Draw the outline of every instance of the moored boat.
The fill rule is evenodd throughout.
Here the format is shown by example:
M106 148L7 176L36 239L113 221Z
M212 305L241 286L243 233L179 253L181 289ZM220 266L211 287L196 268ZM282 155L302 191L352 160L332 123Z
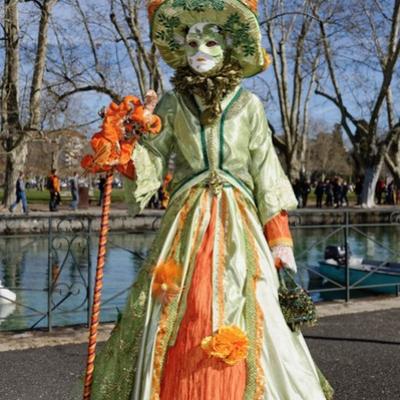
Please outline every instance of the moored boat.
M348 258L349 270L349 281L352 289L365 289L380 293L390 294L397 293L398 287L400 290L400 263L392 262L384 262L376 260L371 260L353 257L350 254ZM346 259L344 249L338 246L327 246L325 253L325 260L319 262L318 272L327 278L342 285L346 285Z

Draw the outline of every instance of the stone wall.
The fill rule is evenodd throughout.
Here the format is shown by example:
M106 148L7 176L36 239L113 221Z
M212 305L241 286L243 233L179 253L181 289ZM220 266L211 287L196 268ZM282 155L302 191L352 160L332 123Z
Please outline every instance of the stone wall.
M75 213L68 212L64 213L35 212L28 215L0 215L0 235L31 234L48 234L50 222L53 232L66 232L86 230L90 221L90 230L97 233L100 228L100 214L96 212L89 213L83 211ZM315 225L344 225L347 221L351 224L400 224L400 210L397 206L393 208L376 208L371 210L351 209L324 209L320 210L310 209L292 211L289 219L292 226ZM130 231L157 230L164 212L157 210L146 210L140 215L133 217L123 210L112 210L110 217L110 231Z

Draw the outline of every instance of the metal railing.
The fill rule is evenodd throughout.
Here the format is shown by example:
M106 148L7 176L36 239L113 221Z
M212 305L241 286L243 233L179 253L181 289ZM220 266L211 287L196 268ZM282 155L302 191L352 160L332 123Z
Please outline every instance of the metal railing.
M29 257L29 249L35 247L40 240L46 243L47 259L37 260L38 268L43 268L47 261L47 279L41 281L42 286L35 285L35 272L28 270L31 275L24 281L22 273L17 273L13 285L7 285L9 289L20 294L29 292L29 296L18 295L16 300L7 305L20 311L12 314L12 318L31 321L28 327L20 323L21 329L47 328L50 332L54 326L58 325L61 317L67 318L62 325L74 325L78 323L89 323L93 291L96 247L93 243L97 237L92 231L93 217L77 216L65 216L55 218L50 216L48 223L49 228L47 236L31 235L18 251L26 255L14 262L26 273L26 257ZM309 293L344 293L345 300L350 300L355 290L375 290L379 288L392 288L394 294L400 295L400 268L397 282L370 284L371 277L378 276L385 268L386 262L400 259L399 250L379 241L369 232L364 231L373 228L384 228L400 238L400 210L381 210L379 223L365 223L366 210L348 210L329 212L329 219L326 212L298 210L290 214L291 227L295 235L299 236L299 231L319 230L324 233L300 250L296 250L296 260L301 275L308 274L312 281L318 281L318 285L310 288ZM354 279L350 262L349 242L352 235L356 235L384 250L385 256L360 278ZM339 267L343 274L343 280L334 279L321 271L317 265L310 265L307 255L314 250L321 260L321 252L328 243L341 245L346 249L344 265ZM126 286L102 296L102 312L116 310L116 300L122 301L134 283L127 281ZM140 262L145 258L144 254L115 243L111 234L109 241L109 249L118 249ZM29 302L24 298L38 296L45 297L47 301L40 302L40 307ZM152 225L156 230L160 217L156 217ZM1 314L2 305L0 305L0 323L8 318ZM72 324L70 314L80 316Z
M47 279L36 282L34 272L30 273L26 283L20 281L23 274L18 272L13 280L15 284L7 285L7 289L17 294L17 299L10 301L7 295L2 295L0 286L0 331L3 330L1 324L10 315L14 319L22 322L13 324L22 328L14 327L10 330L46 328L50 332L55 325L54 318L69 320L71 314L79 317L74 319L74 323L67 323L61 325L74 325L80 323L89 324L94 285L95 265L95 259L97 247L97 237L92 230L94 217L79 216L64 216L48 217L48 235L16 236L2 237L2 241L27 241L22 245L2 249L5 257L7 252L17 251L23 254L29 254L29 248L34 248L36 244L46 242L47 257L37 261L42 276L44 264L47 271ZM116 310L115 302L125 296L132 286L133 282L127 282L126 286L113 293L107 298L103 293L102 312ZM139 252L123 247L113 242L113 232L110 236L108 244L108 250L117 249L141 261L146 257ZM35 264L31 258L27 263L26 256L14 261L18 270L27 270L27 264L31 263ZM154 231L158 228L160 217L156 216L150 225ZM1 300L7 300L7 304L1 304ZM29 326L25 321L30 321Z
M297 266L303 271L325 283L329 283L331 287L319 287L307 289L309 293L344 292L346 302L351 299L352 292L363 290L377 291L384 289L392 289L393 294L400 296L400 248L394 249L375 239L373 235L364 232L363 229L380 228L390 229L400 240L400 209L380 209L377 216L378 222L363 222L371 217L366 215L372 210L341 209L328 211L302 210L291 212L290 217L290 224L292 231L317 229L327 231L310 245L295 254ZM336 242L331 244L340 245L344 250L344 264L331 263L327 268L334 268L342 273L342 279L336 280L329 275L322 273L318 265L311 265L302 261L303 256L322 244L324 248L331 238L335 238ZM351 253L349 239L353 233L385 250L386 257L372 264L365 263L371 267L361 270L358 266L351 265L350 258ZM398 275L393 276L392 282L378 283L365 283L371 282L371 278L377 277L381 274L388 271L386 267L395 258L398 262ZM325 222L328 213L335 223L323 223L318 216L325 215ZM361 277L356 278L352 275L356 270ZM320 260L324 261L321 256Z

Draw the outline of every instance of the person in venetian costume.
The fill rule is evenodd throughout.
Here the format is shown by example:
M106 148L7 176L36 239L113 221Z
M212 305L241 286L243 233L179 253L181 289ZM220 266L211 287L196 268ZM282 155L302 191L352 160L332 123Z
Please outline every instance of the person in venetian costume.
M109 340L96 359L91 400L236 400L249 399L282 400L319 400L332 398L332 389L313 362L302 335L288 328L279 306L277 264L296 270L286 212L297 205L291 186L281 167L273 146L262 103L255 95L241 87L242 79L257 74L266 68L268 60L262 48L255 3L235 0L153 0L149 6L153 40L163 58L176 72L172 80L175 89L164 95L154 111L163 120L161 133L143 135L134 146L131 159L135 168L135 178L125 182L127 200L134 215L141 211L163 182L171 155L175 154L175 171L169 186L171 196L160 229L128 299L127 305Z

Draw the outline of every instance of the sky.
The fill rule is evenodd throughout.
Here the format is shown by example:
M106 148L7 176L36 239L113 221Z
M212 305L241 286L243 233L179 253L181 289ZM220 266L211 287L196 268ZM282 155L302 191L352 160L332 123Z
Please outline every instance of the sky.
M78 71L85 68L90 68L92 62L85 32L77 14L72 8L73 0L62 0L55 6L52 18L52 24L49 34L49 59L60 61L61 54L58 50L58 39L62 44L64 55L74 61L71 65ZM90 15L90 26L94 33L94 39L103 63L106 58L109 65L113 65L118 57L121 62L121 71L122 76L118 83L117 91L124 95L131 94L134 90L134 75L126 53L121 43L117 47L113 41L115 33L108 19L110 0L86 0L82 2L84 11ZM38 18L33 3L26 3L20 6L24 36L22 42L23 47L21 69L21 81L28 81L32 71L32 55L35 50L33 46L37 30ZM272 67L258 76L244 80L243 84L251 90L261 94L265 97L265 93L270 90L269 96L274 100L266 103L266 114L272 124L279 133L280 127L280 116ZM71 111L75 113L77 121L83 122L95 119L99 110L110 102L109 97L95 92L88 92L70 97ZM357 69L362 72L360 76L355 76L351 59L340 75L343 90L346 96L345 100L350 110L358 116L363 116L360 108L347 89L358 78L361 86L363 79L368 79L371 85L371 93L374 86L379 86L381 78L380 73ZM341 120L336 107L330 102L316 95L311 97L310 108L310 117L312 121L322 122L328 129ZM147 16L143 13L141 17L143 30L148 31ZM172 75L173 71L162 62L167 75ZM88 132L97 129L97 122L88 128ZM263 45L268 51L269 47L266 38L263 38ZM332 91L328 81L324 79L327 90ZM361 93L362 100L367 100L368 93ZM28 90L21 90L21 95L29 95ZM396 84L396 94L400 92L397 79ZM53 79L47 72L46 79ZM357 85L353 85L352 90L357 90ZM348 44L344 39L343 47ZM0 68L4 60L0 60ZM104 14L105 22L101 21ZM58 123L63 123L62 117ZM74 109L73 103L77 104ZM265 80L266 84L260 78Z

